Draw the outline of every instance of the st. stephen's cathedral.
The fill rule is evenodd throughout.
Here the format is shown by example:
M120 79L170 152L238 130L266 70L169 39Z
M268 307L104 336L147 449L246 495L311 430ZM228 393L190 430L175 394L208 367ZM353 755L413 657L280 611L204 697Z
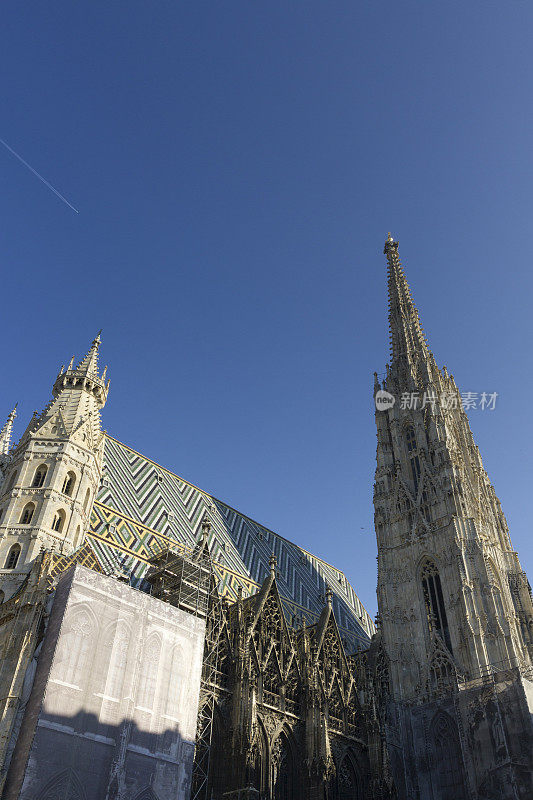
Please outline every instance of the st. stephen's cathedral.
M99 335L84 358L59 370L48 405L30 419L18 442L13 444L14 410L0 433L0 792L2 800L376 800L533 800L533 607L529 583L510 541L506 520L483 465L453 376L437 364L428 346L398 255L398 244L389 234L384 251L387 260L391 357L383 383L375 377L377 445L374 498L378 561L378 615L375 625L342 572L105 433L100 424L110 385L99 365ZM423 403L399 403L405 395L432 399Z

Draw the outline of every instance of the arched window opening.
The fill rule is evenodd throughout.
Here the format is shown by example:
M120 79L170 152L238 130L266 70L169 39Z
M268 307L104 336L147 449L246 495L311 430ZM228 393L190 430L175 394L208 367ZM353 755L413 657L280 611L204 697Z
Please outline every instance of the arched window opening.
M431 689L434 694L445 695L454 691L457 687L457 677L454 665L446 653L436 651L432 659L430 669L430 677Z
M73 491L76 479L75 473L71 471L66 474L64 481L62 489L62 493L68 496L72 496Z
M39 466L35 472L32 483L32 488L41 488L44 484L45 479L47 472L47 466L43 464Z
M106 650L110 651L111 655L109 663L109 668L106 675L103 691L108 696L121 700L124 682L126 675L127 660L130 641L130 631L124 623L120 621L108 631L105 641Z
M422 587L426 614L429 630L434 631L438 634L451 652L452 650L451 643L440 578L438 571L434 563L430 561L426 561L421 572Z
M417 494L420 475L421 472L419 455L417 451L416 434L413 426L409 425L405 430L405 438L410 464L412 477L414 484L414 488L415 494Z
M435 781L437 785L438 796L440 800L465 800L466 794L463 770L463 764L461 748L456 724L451 717L443 712L439 712L432 722L431 729L431 738L434 752L435 776Z
M62 532L66 516L64 509L60 509L55 512L52 524L52 530L58 532Z
M35 508L35 505L32 503L27 503L22 512L20 520L20 524L30 524L32 520Z
M83 506L83 510L86 511L87 511L88 506L90 498L90 489L88 488L86 492L84 501Z
M298 783L296 779L294 757L286 734L282 732L277 738L272 747L273 795L273 800L294 800L298 795Z
M149 786L143 790L136 796L135 800L158 800L157 796Z
M4 569L8 569L10 570L15 569L18 563L20 555L21 549L20 545L17 543L12 546L9 552L5 562Z
M46 784L44 788L38 796L38 800L57 800L57 798L63 798L66 800L85 800L85 794L82 785L73 769L68 768L57 775Z
M154 704L157 681L157 675L159 667L159 662L161 650L161 643L158 636L152 634L146 642L142 664L138 693L138 705L147 710L151 710Z
M184 688L183 676L187 671L186 665L190 663L190 659L185 657L182 645L176 645L172 651L170 661L170 669L168 675L168 679L166 705L166 712L167 716L177 718L181 704L181 699Z
M75 686L82 683L84 671L89 667L88 662L91 652L94 652L95 632L93 618L85 608L75 610L67 621L66 632L59 645L56 658L57 663L54 669L55 673L53 677Z
M332 780L332 784L336 783L337 789L336 793L332 792L332 795L340 800L362 800L361 787L359 779L352 758L347 753L337 768L336 774Z
M489 558L486 562L487 573L496 612L500 619L504 618L503 596L501 583L499 579L497 568Z

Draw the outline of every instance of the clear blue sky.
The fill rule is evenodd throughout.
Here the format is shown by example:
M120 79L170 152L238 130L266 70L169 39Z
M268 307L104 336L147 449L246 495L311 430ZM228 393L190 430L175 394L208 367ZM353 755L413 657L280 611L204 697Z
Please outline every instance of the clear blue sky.
M531 578L532 376L531 366L532 294L532 5L527 3L461 2L157 2L3 3L0 57L3 106L0 136L78 208L77 215L1 145L2 373L0 412L3 417L19 399L18 434L34 409L46 404L58 366L87 349L98 328L104 328L102 352L112 383L103 423L112 435L345 570L370 612L375 613L376 554L372 503L375 439L372 399L373 370L383 371L388 354L383 240L389 228L400 241L401 256L437 361L448 366L464 391L498 391L496 411L470 412L473 431L510 523L512 539Z

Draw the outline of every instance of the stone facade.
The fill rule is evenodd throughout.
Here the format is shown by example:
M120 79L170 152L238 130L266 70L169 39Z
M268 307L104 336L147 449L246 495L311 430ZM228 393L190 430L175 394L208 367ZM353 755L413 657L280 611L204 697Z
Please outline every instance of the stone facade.
M34 417L17 445L11 446L14 410L0 434L0 792L3 800L131 800L164 800L168 797L220 800L528 800L533 797L533 608L529 584L511 544L507 523L476 446L452 376L438 367L428 346L399 260L398 245L390 235L386 243L392 352L384 381L375 378L377 457L374 497L378 560L378 623L376 631L343 573L102 433L99 419L110 385L98 368L99 336L81 362L59 372L48 407ZM204 622L153 578L149 564L163 564L166 551L179 560L191 551L207 561L212 582L200 681L201 646ZM196 655L175 660L176 642L184 635ZM198 709L198 729L192 791L189 783ZM162 627L156 647L152 634L153 625ZM184 675L184 662L195 666Z

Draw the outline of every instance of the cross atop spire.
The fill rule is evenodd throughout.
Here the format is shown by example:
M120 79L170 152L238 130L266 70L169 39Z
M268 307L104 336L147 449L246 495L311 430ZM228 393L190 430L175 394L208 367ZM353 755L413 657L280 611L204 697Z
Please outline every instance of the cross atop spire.
M17 403L8 416L6 422L0 432L0 455L7 455L11 446L11 440L14 420L16 416Z
M418 311L414 303L400 260L398 250L398 243L389 231L384 250L387 260L388 291L389 305L389 320L391 343L391 369L404 380L408 377L415 379L423 369L426 378L432 359L420 321Z

